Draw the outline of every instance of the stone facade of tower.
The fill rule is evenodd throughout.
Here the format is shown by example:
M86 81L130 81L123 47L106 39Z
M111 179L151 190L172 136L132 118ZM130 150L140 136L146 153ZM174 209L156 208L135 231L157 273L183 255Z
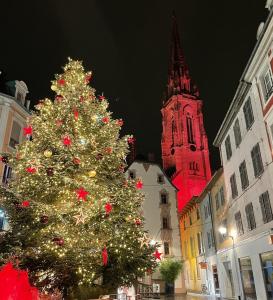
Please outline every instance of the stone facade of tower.
M171 176L173 184L178 188L178 210L180 211L193 196L198 196L201 192L211 177L208 143L203 121L202 106L202 101L199 97L199 92L196 86L192 82L187 65L186 66L180 43L177 24L175 17L173 17L172 41L171 46L171 55L166 96L161 111L163 128L161 145L162 147L162 153L163 167L167 174Z

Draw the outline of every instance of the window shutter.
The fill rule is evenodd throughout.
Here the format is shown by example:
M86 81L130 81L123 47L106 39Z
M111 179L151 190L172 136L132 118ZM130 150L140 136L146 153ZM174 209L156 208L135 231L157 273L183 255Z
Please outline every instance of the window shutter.
M264 203L265 205L264 200L264 199L263 195L265 194L261 194L259 197L259 201L260 203L261 209L263 220L264 224L265 223L267 222L266 209Z
M264 194L263 192L264 206L267 218L267 222L270 222L273 218L271 205L268 191L267 190Z
M251 230L251 224L250 215L249 206L248 204L245 208L246 216L248 225L248 229Z

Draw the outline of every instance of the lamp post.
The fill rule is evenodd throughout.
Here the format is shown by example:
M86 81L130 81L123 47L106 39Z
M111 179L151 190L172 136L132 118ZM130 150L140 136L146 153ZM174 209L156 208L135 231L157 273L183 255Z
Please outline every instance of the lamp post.
M225 237L233 239L232 240L232 245L234 261L235 267L236 275L238 282L239 291L239 295L238 299L240 300L241 298L242 293L241 292L241 288L239 272L237 264L236 252L235 249L234 240L234 236L232 235L227 235L227 228L222 226L218 228L220 229L219 230L220 234L225 235Z

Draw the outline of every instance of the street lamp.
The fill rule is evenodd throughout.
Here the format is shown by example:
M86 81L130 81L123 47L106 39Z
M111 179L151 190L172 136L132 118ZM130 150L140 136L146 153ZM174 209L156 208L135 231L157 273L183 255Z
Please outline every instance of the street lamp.
M223 235L227 238L231 238L232 240L232 245L234 260L235 265L236 275L238 281L239 287L239 295L240 293L239 299L241 299L241 286L239 278L239 273L237 265L237 261L235 249L234 242L234 235L227 235L227 228L223 226L220 226L218 230L219 230L219 233Z

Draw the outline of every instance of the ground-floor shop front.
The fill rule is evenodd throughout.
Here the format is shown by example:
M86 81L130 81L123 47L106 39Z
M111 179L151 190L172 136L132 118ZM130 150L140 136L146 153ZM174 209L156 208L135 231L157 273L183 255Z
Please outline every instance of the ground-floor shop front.
M230 298L250 300L273 300L273 247L270 240L270 234L267 232L253 238L250 238L232 246L231 248L218 251L217 256L217 263L220 289L222 298Z

